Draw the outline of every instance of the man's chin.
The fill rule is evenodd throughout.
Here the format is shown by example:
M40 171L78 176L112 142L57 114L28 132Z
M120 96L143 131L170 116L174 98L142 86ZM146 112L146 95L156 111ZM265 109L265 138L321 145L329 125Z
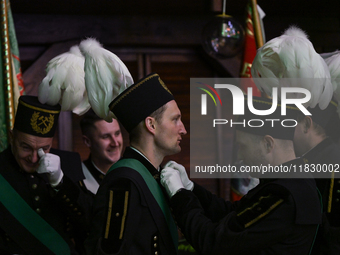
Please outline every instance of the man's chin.
M24 172L28 173L32 173L31 174L36 172L36 168L22 168Z

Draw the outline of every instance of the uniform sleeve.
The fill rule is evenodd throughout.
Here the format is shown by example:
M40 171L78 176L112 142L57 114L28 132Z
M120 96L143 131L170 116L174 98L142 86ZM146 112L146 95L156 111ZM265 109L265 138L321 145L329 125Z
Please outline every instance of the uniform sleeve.
M237 210L226 214L219 222L214 222L208 218L203 209L198 198L191 192L186 190L182 190L172 197L171 204L175 218L180 228L188 241L199 253L206 254L246 254L260 250L284 239L292 232L294 226L295 208L293 198L269 193L261 196Z
M206 216L214 222L218 221L224 217L227 214L236 209L237 203L232 203L216 196L196 183L194 185L193 193L197 196L206 215Z
M129 229L129 239L133 238L131 232L132 231L139 231L138 226L141 219L141 213L135 213L140 211L141 201L137 188L129 179L119 178L108 184L107 183L101 186L96 195L94 203L93 216L90 228L90 234L85 244L87 250L87 254L121 254L127 245L125 240L127 220L129 224L136 226L133 230ZM133 217L126 217L129 215L133 215Z

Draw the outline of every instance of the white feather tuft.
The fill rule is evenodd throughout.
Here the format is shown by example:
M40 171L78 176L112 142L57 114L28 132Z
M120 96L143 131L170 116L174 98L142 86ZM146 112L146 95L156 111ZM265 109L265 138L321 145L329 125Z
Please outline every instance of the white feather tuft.
M123 62L113 53L103 48L99 42L92 38L88 38L80 43L79 47L85 58L85 84L88 95L89 102L92 108L97 115L109 122L112 122L113 114L109 110L109 105L116 96L124 89L133 84L133 79L129 71Z
M338 104L338 108L337 110L340 117L340 51L337 50L337 51L329 53L325 53L321 54L329 68L330 73L334 91L334 97Z
M290 26L289 28L285 30L284 35L289 36L296 37L300 37L306 39L308 39L308 37L307 33L298 27L296 26Z
M59 55L48 62L46 70L46 75L39 86L38 93L39 102L51 105L61 104L61 111L67 111L72 110L74 113L81 114L85 113L90 107L88 102L84 79L85 75L84 70L84 64L85 60L80 51L78 46L72 46L68 52Z
M287 29L284 34L269 41L258 50L251 67L251 72L254 82L259 89L266 92L270 97L272 92L272 87L301 87L309 90L312 95L311 99L305 106L314 108L317 104L322 109L326 108L333 97L333 89L330 77L330 73L326 63L322 58L315 50L307 35L299 28L294 26ZM296 93L289 96L297 98L302 95Z

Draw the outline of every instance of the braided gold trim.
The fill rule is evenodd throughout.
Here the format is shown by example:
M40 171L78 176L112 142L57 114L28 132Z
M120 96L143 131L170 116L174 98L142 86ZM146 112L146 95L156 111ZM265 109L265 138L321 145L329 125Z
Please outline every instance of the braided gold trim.
M172 95L171 91L170 91L163 81L162 81L160 77L158 79L160 83L166 91L170 93Z
M160 78L158 74L153 74L140 82L134 85L133 88L132 88L118 99L111 105L110 110L111 110L120 102L134 90L147 81L153 78L158 76L159 77L159 81L160 83L166 91L167 91L172 95L170 91L166 86L162 80Z
M26 103L20 100L20 103L27 107L31 109L36 110L43 112L49 113L52 114L56 114L60 113L60 111L52 110L45 109L33 106Z
M330 103L336 107L339 105L335 102L336 101L331 100Z

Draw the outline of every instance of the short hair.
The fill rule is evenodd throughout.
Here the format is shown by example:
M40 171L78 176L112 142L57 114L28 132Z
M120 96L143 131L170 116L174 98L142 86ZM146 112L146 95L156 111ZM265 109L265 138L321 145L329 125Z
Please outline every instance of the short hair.
M95 127L94 124L99 121L103 120L103 119L97 116L91 108L84 116L81 120L80 122L80 126L82 134L88 136L90 135L92 129Z
M132 141L137 141L140 139L141 133L141 129L143 125L144 120L142 120L134 129L133 128L129 134L129 140ZM166 103L165 105L162 106L149 115L149 116L154 118L157 122L161 122L163 115L167 107Z

